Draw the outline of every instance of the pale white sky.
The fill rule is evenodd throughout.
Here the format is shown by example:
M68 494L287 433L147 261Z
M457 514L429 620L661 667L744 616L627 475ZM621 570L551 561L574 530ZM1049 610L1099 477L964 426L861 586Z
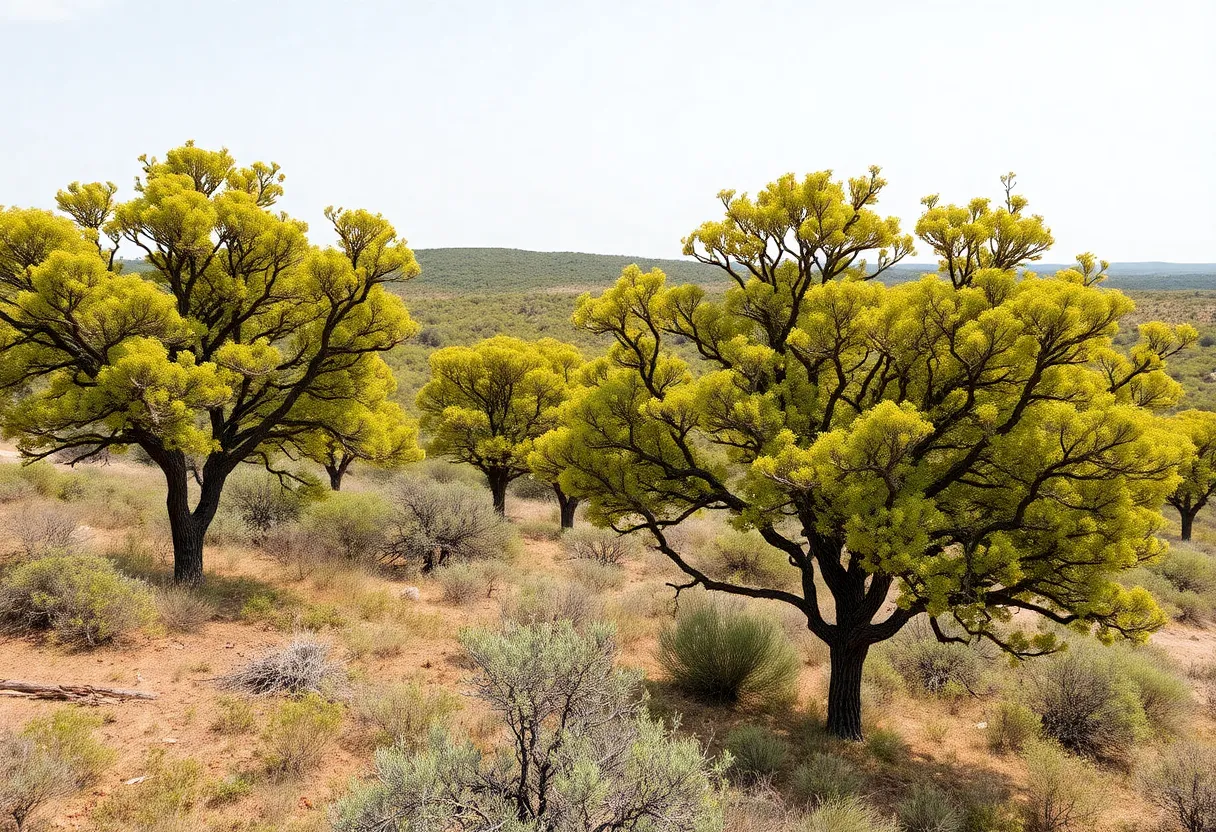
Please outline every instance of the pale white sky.
M719 214L718 189L756 190L783 172L831 168L844 177L881 163L891 184L879 208L914 224L920 196L935 191L951 202L999 192L998 175L1015 169L1033 209L1045 215L1058 240L1052 262L1088 249L1110 260L1216 261L1216 46L1216 0L1019 0L936 0L677 2L294 0L0 0L1 204L52 206L53 191L74 179L117 181L128 194L140 152L160 153L190 137L207 146L227 145L241 161L278 160L288 175L285 208L320 229L322 207L330 203L382 211L415 247L490 246L677 257L682 235Z

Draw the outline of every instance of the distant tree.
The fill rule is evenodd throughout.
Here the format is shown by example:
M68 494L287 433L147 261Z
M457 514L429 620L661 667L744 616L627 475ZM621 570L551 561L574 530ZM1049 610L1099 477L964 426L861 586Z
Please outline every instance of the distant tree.
M1165 620L1146 590L1122 588L1115 575L1159 554L1162 501L1175 489L1182 445L1152 412L1181 395L1162 363L1197 337L1192 327L1143 324L1138 345L1125 356L1110 341L1133 303L1119 292L1099 288L1103 272L1090 255L1050 278L1018 273L1016 267L1045 253L1053 237L1006 176L1006 200L996 208L984 198L956 207L928 197L916 233L940 258L939 274L889 288L874 280L912 251L912 238L871 209L885 183L876 169L841 184L828 172L780 178L754 198L724 191L725 218L704 224L684 241L684 253L717 268L734 283L719 302L694 285L667 288L662 272L627 268L614 288L578 302L575 324L615 339L610 352L588 375L599 380L566 408L564 425L539 441L539 451L563 465L562 488L589 501L589 518L627 532L644 531L688 579L677 590L694 586L792 605L830 650L827 728L838 737L861 738L861 674L868 651L923 613L942 641L991 640L1016 656L1034 656L1057 648L1053 636L1026 634L1011 622L1012 611L1023 610L1106 637L1144 638ZM740 530L753 529L788 560L797 589L714 578L712 564L682 546L672 527L705 510L727 513ZM702 360L698 373L668 348L674 339L687 339Z
M332 491L339 491L344 477L354 462L363 461L382 467L393 467L420 461L425 455L417 443L417 426L396 403L384 399L374 411L349 415L353 418L346 424L326 424L303 436L295 443L298 452L321 465L326 471ZM386 396L396 385L392 383ZM386 381L393 382L390 374Z
M566 401L576 383L582 359L576 348L550 338L530 342L506 336L495 336L470 347L450 347L437 350L430 357L431 380L418 392L417 401L423 429L430 434L430 452L472 465L486 475L496 510L503 514L507 488L511 481L531 471L529 456L535 439L556 426L559 408ZM574 502L555 484L563 515L563 527L573 520Z
M383 217L361 210L326 209L340 247L322 249L308 243L304 224L272 209L283 188L278 166L259 163L240 169L226 150L208 151L189 144L170 151L163 162L145 156L135 199L116 205L111 185L73 185L58 198L71 220L36 209L0 211L0 390L8 399L2 430L33 460L59 453L74 463L134 445L164 472L177 582L198 583L203 577L203 541L229 475L243 462L261 464L287 481L292 476L275 461L304 435L374 421L392 381L379 354L406 340L416 329L401 300L384 286L419 274L413 254ZM99 242L102 236L131 244L143 252L150 270L133 275L112 272L113 256Z
M1216 492L1216 413L1200 410L1188 410L1177 414L1170 419L1172 429L1191 440L1194 451L1186 456L1179 470L1182 480L1175 491L1166 499L1179 513L1181 525L1181 539L1187 541L1191 540L1194 519Z

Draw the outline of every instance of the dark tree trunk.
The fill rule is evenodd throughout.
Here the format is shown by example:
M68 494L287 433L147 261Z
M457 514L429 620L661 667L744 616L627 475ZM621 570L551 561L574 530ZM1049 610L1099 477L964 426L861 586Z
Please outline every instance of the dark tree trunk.
M829 734L845 740L860 741L862 737L861 688L864 663L869 649L868 645L859 646L843 642L838 644L830 644L830 673L826 727Z
M203 579L203 546L206 532L218 508L220 495L226 475L210 460L204 468L203 479L198 501L194 509L190 507L188 479L189 473L184 456L178 452L167 452L160 461L167 483L166 503L174 552L174 583L197 586Z
M328 476L331 490L336 492L340 491L343 478L349 467L351 459L347 458L340 462L335 464L328 463L324 466Z
M1196 512L1180 511L1181 525L1181 541L1190 541L1192 536L1192 531L1193 523Z
M560 528L567 529L573 528L576 510L579 504L579 498L567 495L562 490L558 484L554 483L553 487L558 501L560 513Z
M505 501L507 488L511 480L508 469L492 469L486 473L488 482L492 494L494 509L501 515L505 515Z

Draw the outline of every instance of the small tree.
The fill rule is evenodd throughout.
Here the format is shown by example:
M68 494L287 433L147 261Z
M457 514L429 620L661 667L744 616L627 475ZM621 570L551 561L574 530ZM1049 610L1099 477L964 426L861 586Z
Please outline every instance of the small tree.
M1017 271L1020 264L1039 258L1053 241L1041 218L1028 215L1009 175L1000 207L980 198L959 207L928 198L916 232L941 259L938 274L888 288L874 280L912 251L912 239L871 209L885 183L876 169L842 184L826 172L778 179L754 198L723 191L724 219L704 224L685 240L685 253L719 270L733 283L720 302L692 285L668 288L663 273L628 267L614 288L579 300L574 323L614 340L610 353L586 373L597 382L565 408L562 427L540 440L538 450L563 466L562 489L589 500L589 517L625 532L644 531L688 579L682 584L789 604L805 614L810 631L830 647L828 728L837 737L861 738L860 680L868 651L924 612L941 640L990 639L1020 657L1054 650L1054 639L1008 627L1012 611L1023 610L1110 637L1144 638L1165 620L1144 589L1125 590L1112 578L1160 552L1161 504L1175 488L1182 445L1151 411L1175 402L1182 389L1164 373L1164 361L1196 338L1191 326L1141 325L1141 342L1126 356L1110 342L1132 301L1099 285L1105 274L1091 255L1048 279ZM758 587L711 577L709 567L669 532L704 510L726 512L740 529L753 529L795 569L798 590ZM669 348L675 338L692 344L704 365L696 373Z
M371 413L348 414L350 421L344 424L327 424L300 438L296 444L300 453L322 465L328 476L330 486L333 491L340 491L343 479L352 464L361 460L380 467L394 467L419 461L425 456L417 443L417 426L396 403L385 400Z
M467 631L461 639L478 671L471 681L476 695L506 724L510 741L487 760L470 744L456 744L442 734L432 734L430 749L413 755L402 747L384 748L376 753L377 779L337 804L334 826L339 832L415 829L475 830L500 829L534 832L581 829L613 832L709 832L722 826L712 780L714 775L695 740L675 738L646 716L636 690L638 676L614 669L615 647L610 628L595 624L580 635L567 621L559 624L506 625L505 632Z
M0 403L9 398L2 426L29 459L65 454L72 463L136 445L164 472L177 582L198 583L203 576L203 541L230 473L246 461L274 469L276 457L318 431L336 434L376 420L392 387L392 375L379 354L406 340L416 329L401 300L384 286L416 276L420 270L410 250L383 217L360 210L326 209L339 248L318 248L307 241L304 224L272 209L283 191L278 166L259 163L240 169L226 150L210 151L188 145L169 151L164 161L145 157L135 199L116 205L113 186L75 184L57 198L70 220L38 209L0 211ZM143 251L148 272L117 273L112 253L99 243L103 236Z
M1194 446L1194 452L1187 455L1179 469L1182 479L1176 490L1167 498L1167 502L1179 512L1181 527L1181 539L1187 541L1191 540L1194 519L1216 492L1216 413L1200 410L1188 410L1177 414L1170 419L1171 428L1189 438Z
M430 355L431 380L418 392L417 405L422 414L422 426L431 436L429 449L433 453L473 465L486 476L497 512L504 513L507 488L511 481L530 472L529 457L535 439L556 426L559 406L568 398L577 380L582 358L573 346L548 338L530 342L506 336L496 336L469 347L451 347L438 350ZM555 487L562 508L563 528L572 523L574 506L559 485Z

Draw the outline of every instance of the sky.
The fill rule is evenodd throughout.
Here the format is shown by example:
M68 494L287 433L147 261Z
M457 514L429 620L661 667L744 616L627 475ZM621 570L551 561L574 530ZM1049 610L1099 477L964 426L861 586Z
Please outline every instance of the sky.
M726 188L754 193L782 174L832 169L839 177L856 176L877 163L890 183L877 208L913 227L924 195L938 192L947 203L1000 194L999 175L1016 170L1020 189L1056 234L1053 263L1087 250L1111 261L1216 262L1216 0L1020 0L935 0L671 2L316 0L0 0L0 204L53 207L54 192L71 181L113 180L130 196L140 153L158 154L189 139L210 148L228 147L240 163L277 161L288 177L282 208L310 223L314 242L328 243L321 211L330 204L380 211L415 248L477 245L675 258L688 232L721 214L716 192ZM922 244L912 261L932 260Z

